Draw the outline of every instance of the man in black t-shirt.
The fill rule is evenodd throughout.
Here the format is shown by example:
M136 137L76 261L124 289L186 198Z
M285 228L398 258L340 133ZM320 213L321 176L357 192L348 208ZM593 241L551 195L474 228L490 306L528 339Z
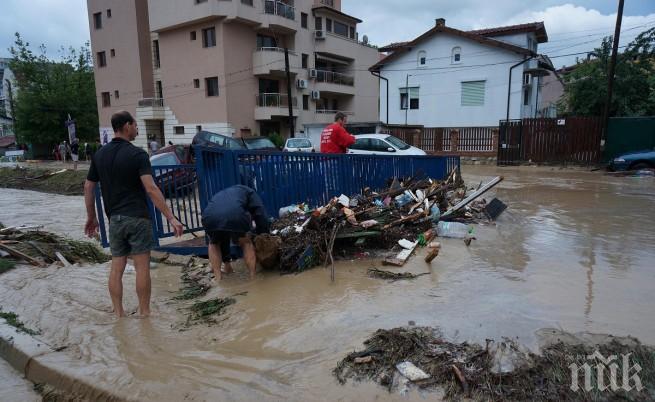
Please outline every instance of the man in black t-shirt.
M113 140L96 152L93 157L84 188L87 217L85 232L89 237L96 236L98 224L94 203L95 187L99 181L105 210L109 222L109 239L112 261L109 279L109 290L115 314L120 317L125 315L122 303L122 276L129 256L133 259L136 272L136 286L140 315L144 317L150 315L150 253L153 243L153 232L147 202L147 196L151 199L156 208L160 210L172 227L176 236L181 236L183 232L182 224L175 218L166 203L163 195L153 180L149 158L146 152L130 143L138 134L136 122L129 112L114 113L111 120L115 135Z

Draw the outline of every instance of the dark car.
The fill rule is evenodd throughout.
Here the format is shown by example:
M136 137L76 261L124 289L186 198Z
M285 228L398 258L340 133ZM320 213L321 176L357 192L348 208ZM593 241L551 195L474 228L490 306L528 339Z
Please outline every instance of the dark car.
M187 194L194 189L196 181L195 167L191 166L183 166L191 163L191 154L189 146L170 146L160 150L149 159L152 166L154 179L158 186L166 197L174 197Z
M655 150L645 150L643 151L632 152L621 155L612 160L609 165L609 169L615 171L636 170L652 168L655 168Z
M240 141L234 138L219 134L206 131L199 131L194 137L192 141L192 146L199 146L216 147L225 149L234 150L245 149L244 144Z
M251 150L274 151L279 151L279 148L275 146L275 145L269 138L265 137L249 137L245 138L241 138L244 144L246 149Z

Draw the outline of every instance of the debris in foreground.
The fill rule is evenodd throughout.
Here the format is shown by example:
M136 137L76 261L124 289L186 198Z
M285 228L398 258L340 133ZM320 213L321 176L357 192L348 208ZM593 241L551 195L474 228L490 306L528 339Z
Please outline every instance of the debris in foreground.
M189 309L191 313L188 318L187 324L200 321L206 323L212 324L216 322L214 317L219 316L225 313L225 308L236 303L236 299L229 297L225 298L217 298L194 303Z
M364 342L365 350L351 353L339 362L333 373L342 385L349 379L362 380L372 380L392 391L399 388L401 372L416 379L412 383L420 389L433 390L439 388L444 390L446 399L457 400L466 397L475 400L511 401L522 400L542 401L633 400L651 400L655 392L655 349L641 344L634 338L612 338L602 343L565 342L559 340L543 347L540 355L529 352L513 341L507 339L497 343L488 339L486 346L465 342L457 343L446 341L437 329L426 327L409 327L377 331L373 336ZM597 350L604 356L620 356L630 354L630 364L639 364L642 369L639 373L643 389L627 392L621 389L600 391L571 390L571 372L569 365L575 363L580 367L586 363L594 366L602 362L588 360ZM367 358L368 364L361 364L362 358ZM611 370L605 366L605 373ZM409 372L407 362L411 363Z
M408 279L414 279L418 277L431 274L429 272L418 274L413 274L409 272L394 272L382 270L375 268L369 268L367 272L370 277L394 281Z
M4 312L0 306L0 318L4 319L7 323L9 325L15 328L18 332L22 332L31 335L38 335L40 332L26 327L24 323L20 320L18 315L12 312Z

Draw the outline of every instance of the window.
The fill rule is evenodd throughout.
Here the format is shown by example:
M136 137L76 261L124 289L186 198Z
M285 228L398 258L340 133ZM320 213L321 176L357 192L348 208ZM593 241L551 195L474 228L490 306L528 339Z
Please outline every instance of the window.
M112 58L115 57L116 54L115 49L111 49L110 52L110 54Z
M196 31L191 31L190 34L190 39L191 41L195 41L197 39L197 35Z
M207 48L210 47L215 47L216 45L216 37L215 28L210 28L204 29L202 30L203 42L203 47Z
M475 81L461 82L461 106L484 106L485 102L485 87L486 81L483 80L479 81Z
M196 132L198 132L202 131L202 127L201 125L197 125L196 128Z
M193 80L194 88L200 88L200 81L199 79L195 79Z
M451 63L455 64L456 63L460 63L461 61L461 47L454 47L452 50L452 58Z
M384 141L380 139L375 138L371 138L370 141L370 149L371 151L382 152L391 152L387 149L389 148L394 148Z
M410 87L410 88L400 88L400 108L403 110L407 109L408 103L408 89L409 89L409 109L419 109L419 87Z
M328 32L332 32L332 20L328 18L326 18L326 29Z
M334 21L334 33L339 35L341 36L348 37L349 31L349 27L346 25L337 21Z
M158 99L163 99L163 89L162 82L160 81L156 81L156 95Z
M355 28L353 27L349 27L350 36L351 37L349 38L354 40L356 36Z
M308 28L308 14L306 13L301 13L301 27L304 28Z
M108 19L112 17L112 13L111 9L107 9L106 12L106 14Z
M174 126L174 134L179 135L183 135L185 133L185 129L184 126Z
M207 2L209 0L195 0L195 4L198 4Z
M524 106L529 106L530 104L530 99L531 95L530 91L530 87L525 87L524 90L524 103L523 101Z
M94 24L94 28L97 30L102 29L102 13L98 12L98 13L93 14Z
M418 54L418 66L425 66L427 61L427 55L426 51L419 51Z
M253 0L241 0L241 3L244 4L251 6L253 6Z
M219 96L219 92L218 77L210 77L205 79L206 83L206 96L210 97L214 97Z
M302 68L308 68L308 55L306 54L302 54Z
M302 99L303 105L303 110L309 110L309 95L303 95Z
M320 17L316 17L315 20L315 30L321 30L323 29L322 24L322 18Z
M160 68L160 49L158 40L154 40L153 43L153 51L154 67L156 68Z
M102 98L102 107L110 107L111 105L111 97L109 92L102 92L101 96Z
M117 99L117 101L120 97L119 91L117 89L116 91L115 89L114 94L115 99Z
M277 41L275 37L264 35L258 34L257 37L257 48L276 48L277 46Z
M106 53L103 51L97 53L97 62L99 67L106 67L107 63L106 58Z
M357 139L356 139L355 143L349 147L350 149L365 150L370 150L370 139L368 138L359 138Z

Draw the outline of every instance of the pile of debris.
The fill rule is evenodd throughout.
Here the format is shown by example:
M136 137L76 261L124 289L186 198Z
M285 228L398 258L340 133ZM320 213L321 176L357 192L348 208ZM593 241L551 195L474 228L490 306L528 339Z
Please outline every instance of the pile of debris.
M467 343L454 343L446 341L436 329L424 327L409 327L387 330L379 330L365 342L365 350L352 353L339 362L333 373L342 385L350 378L357 380L372 380L392 391L406 392L413 386L423 389L443 389L448 400L459 400L464 397L476 400L512 401L519 400L547 401L626 400L652 400L655 390L655 349L642 345L635 338L627 338L628 342L613 339L606 343L596 344L557 341L542 348L540 356L519 346L516 342L507 339L497 343L488 339L485 346ZM571 388L572 382L570 365L574 363L581 367L587 363L595 365L601 361L591 362L587 358L595 356L596 351L605 356L631 356L631 364L637 364L643 369L640 373L642 389L637 390L633 381L633 391L627 393L621 388L602 391L595 387L591 392L581 388L575 393ZM608 376L611 368L605 367ZM582 378L580 388L584 387Z
M5 227L0 223L0 260L6 262L0 265L9 265L8 261L18 261L41 267L50 264L57 263L65 266L77 263L101 263L107 261L111 258L93 243L73 240L40 230L42 227Z
M349 197L345 195L333 198L327 205L311 210L304 204L289 206L280 210L280 218L273 223L271 233L280 239L276 258L270 258L270 252L263 258L258 256L264 267L277 269L283 273L297 273L324 263L326 266L334 260L333 252L336 244L343 257L352 256L365 249L391 251L398 254L385 260L388 264L402 266L418 245L426 246L435 235L451 237L473 238L464 224L490 222L507 207L496 199L490 203L479 199L481 195L501 181L503 177L497 177L469 193L458 169L454 169L446 180L442 181L425 178L393 179L387 191L374 192L367 188L362 193ZM431 249L435 255L439 250Z

